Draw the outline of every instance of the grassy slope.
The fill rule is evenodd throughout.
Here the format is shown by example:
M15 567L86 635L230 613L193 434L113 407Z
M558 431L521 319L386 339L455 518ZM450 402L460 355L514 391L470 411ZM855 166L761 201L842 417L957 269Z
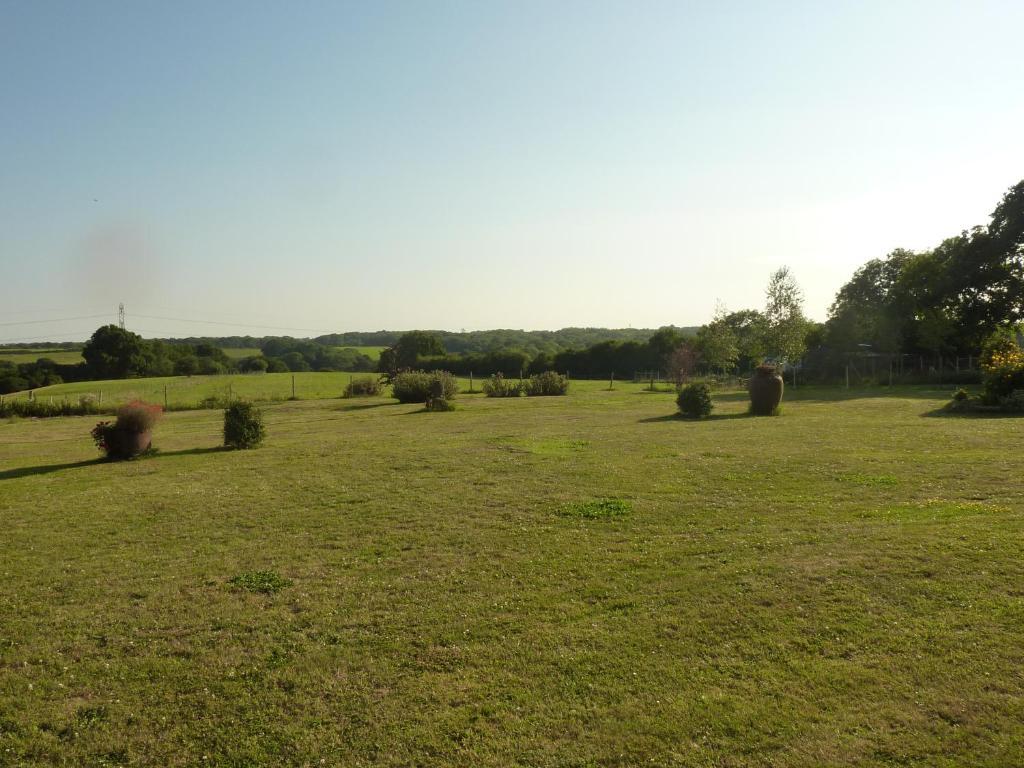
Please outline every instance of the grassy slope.
M44 349L0 349L0 360L21 364L34 362L41 358L48 358L59 364L76 364L82 362L83 359L79 350Z
M38 398L70 399L75 400L86 394L96 396L102 393L103 403L118 403L138 399L163 404L165 386L169 405L192 405L210 396L226 396L229 391L235 396L264 400L285 399L291 396L293 375L296 396L303 399L327 398L340 396L351 377L372 376L376 374L354 374L338 372L313 372L309 373L253 374L230 374L215 376L171 377L100 381L75 382L36 389L34 394ZM12 397L25 398L28 393L20 393Z
M694 424L670 418L672 397L625 386L610 394L593 385L577 386L572 397L507 401L462 396L454 413L428 414L385 400L280 403L266 408L269 443L252 452L218 452L220 414L210 411L171 413L157 430L160 456L123 464L98 464L86 434L93 420L74 418L0 423L0 764L250 765L774 765L1015 765L1024 735L1024 602L1023 434L1018 419L925 418L941 401L923 394L853 399L810 392L775 419L745 419L739 397L722 398L714 419ZM564 503L609 496L631 500L634 513L616 520L580 520L555 514ZM294 582L270 597L231 590L232 575L271 568Z

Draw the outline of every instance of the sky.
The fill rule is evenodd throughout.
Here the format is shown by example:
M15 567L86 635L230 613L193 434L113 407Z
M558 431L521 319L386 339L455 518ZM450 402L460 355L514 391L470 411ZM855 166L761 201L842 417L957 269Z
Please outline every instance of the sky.
M835 293L859 265L899 247L925 250L966 228L984 223L1007 188L1024 178L1024 4L1017 0L840 2L524 1L510 2L196 2L0 0L0 341L80 340L125 308L128 328L152 336L315 334L356 330L687 326L708 322L719 302L730 310L761 307L770 272L787 264L803 289L808 316L823 321Z

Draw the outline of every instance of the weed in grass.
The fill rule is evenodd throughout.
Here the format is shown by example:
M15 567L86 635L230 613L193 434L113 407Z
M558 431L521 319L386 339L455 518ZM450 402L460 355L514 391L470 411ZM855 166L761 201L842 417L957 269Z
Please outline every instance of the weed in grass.
M92 727L108 719L108 711L105 705L97 705L83 707L76 712L75 718L80 727L85 728Z
M609 519L628 515L632 510L632 504L625 500L617 498L606 498L564 505L558 511L561 516L568 517L576 517L588 519Z
M261 594L274 594L293 584L290 580L282 577L274 571L254 571L236 575L228 581L234 588Z
M864 486L894 486L898 484L898 480L895 476L886 474L880 475L873 475L862 473L849 473L837 476L837 480Z

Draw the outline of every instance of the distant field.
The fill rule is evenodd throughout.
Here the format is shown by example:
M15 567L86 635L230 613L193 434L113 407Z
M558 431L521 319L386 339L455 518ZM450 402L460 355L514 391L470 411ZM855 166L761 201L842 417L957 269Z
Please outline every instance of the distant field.
M379 359L381 351L387 347L380 346L340 346L332 348L337 350L346 349L351 349L361 353L375 360ZM232 359L239 359L250 356L259 356L263 354L259 348L224 348L224 352Z
M252 356L261 356L263 352L258 348L234 348L226 347L222 349L228 357L232 359L240 359Z
M315 399L339 397L352 376L376 375L333 372L309 372L305 373L235 374L187 377L183 376L65 383L35 390L34 397L76 400L85 394L102 398L103 403L120 403L138 399L163 404L165 386L169 405L193 405L210 396L223 397L229 394L239 397L258 400L282 400L291 397L293 376L295 384L295 396L301 399ZM9 396L21 398L27 397L27 392Z
M155 429L156 457L121 464L101 463L87 433L96 417L0 421L0 764L15 766L439 766L809 768L820 766L1020 766L1024 733L1024 598L1024 432L1021 419L934 417L949 391L802 389L789 393L780 418L748 418L742 393L720 395L712 418L697 423L676 419L672 393L575 381L568 397L503 400L459 396L453 413L433 414L383 398L286 402L265 406L268 442L255 451L221 451L221 411L170 413ZM347 374L308 374L295 377L303 390L336 394ZM247 591L234 578L268 571L279 577L273 594ZM258 386L261 377L235 377L235 387ZM603 508L619 511L607 520L582 514Z
M301 400L339 398L351 378L376 377L375 373L325 372L297 373L231 374L187 377L183 376L65 383L37 389L32 392L37 399L69 400L76 401L85 394L101 398L104 404L116 404L137 400L163 404L165 387L169 406L194 406L205 398L233 396L260 401L286 400L292 396L293 377L295 397ZM602 391L609 384L604 381L573 382L574 391L580 394ZM615 384L623 390L643 391L644 384ZM459 378L460 390L467 392L470 386L469 378ZM27 391L5 396L16 399L28 398ZM479 377L473 383L475 391L480 392L482 382Z
M48 358L59 364L76 364L82 362L81 352L77 350L66 350L58 349L54 350L42 348L34 349L0 349L0 360L12 362L19 364L34 362L41 358Z

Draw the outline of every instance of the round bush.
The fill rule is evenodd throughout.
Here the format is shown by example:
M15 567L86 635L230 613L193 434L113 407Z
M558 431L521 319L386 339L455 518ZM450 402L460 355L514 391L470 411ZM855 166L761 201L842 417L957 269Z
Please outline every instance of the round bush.
M697 419L709 416L713 409L713 404L709 387L702 383L693 383L684 387L680 392L677 398L677 404L680 412L684 417Z
M489 380L485 381L482 388L486 397L518 397L522 395L526 387L522 382L509 380L505 379L502 373L499 372L491 376Z
M566 394L569 386L569 382L568 378L553 371L545 371L545 372L531 376L526 386L526 392L527 396L558 396Z
M431 386L440 387L441 397L447 400L453 399L458 390L457 384L452 374L446 371L408 371L396 374L392 382L392 396L402 403L426 403L432 396Z
M261 444L266 434L261 411L251 403L240 401L230 404L224 413L224 445L228 447L242 449L257 447Z

